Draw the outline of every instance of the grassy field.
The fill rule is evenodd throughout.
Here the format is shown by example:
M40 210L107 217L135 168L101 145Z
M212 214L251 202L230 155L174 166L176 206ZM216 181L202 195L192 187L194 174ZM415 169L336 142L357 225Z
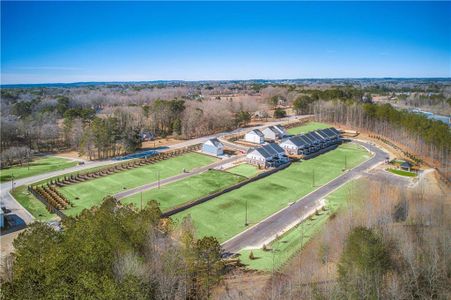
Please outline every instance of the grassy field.
M198 236L214 235L221 243L244 230L246 200L248 208L248 220L251 224L256 223L275 212L285 207L291 202L295 201L317 188L340 175L344 166L344 157L347 156L347 164L349 168L355 166L368 159L370 155L366 150L355 144L344 144L334 150L319 156L310 160L293 163L290 167L260 180L187 210L173 216L177 220L181 220L184 216L190 215L196 227ZM315 188L312 184L313 171L315 179Z
M12 174L14 175L14 179L18 179L32 176L53 171L55 171L71 167L76 165L78 163L66 159L57 157L47 156L48 157L37 158L30 162L29 167L26 163L22 166L16 166L9 168L0 170L0 182L10 181L12 178Z
M115 194L121 191L157 181L159 172L161 180L181 173L183 169L189 170L215 162L217 159L213 157L204 155L197 153L189 153L156 163L137 168L121 172L104 177L72 185L59 189L66 197L74 203L74 206L64 211L68 216L76 215L81 212L84 208L88 208L101 203L104 197Z
M166 185L160 187L160 189L153 189L142 193L143 206L150 200L155 200L160 203L160 207L163 212L169 209L218 191L246 179L245 177L227 172L215 170L209 170L209 171ZM136 194L121 200L121 202L125 204L133 203L136 207L140 207L141 203L141 194Z
M44 204L38 200L28 192L26 186L20 186L11 193L16 200L35 217L38 221L48 221L57 218L57 216L48 212Z
M394 174L402 176L411 177L415 177L417 176L416 173L406 171L402 170L394 169L388 169L386 170Z
M250 178L251 177L255 176L258 172L259 170L255 166L245 163L244 163L226 170L228 172L246 177Z
M328 128L332 126L323 123L315 122L309 122L304 125L303 125L296 127L291 128L287 130L288 134L290 134L294 135L304 133L315 130L320 129Z
M347 199L356 194L363 189L362 180L356 180L347 183L326 197L326 204L327 210L319 212L319 215L314 215L310 218L289 231L267 247L275 251L264 251L261 249L252 250L254 257L251 261L249 257L251 250L244 250L240 252L240 258L241 262L250 268L258 270L269 271L273 268L278 269L288 262L290 258L304 246L307 242L311 240L327 221L329 216L346 205Z

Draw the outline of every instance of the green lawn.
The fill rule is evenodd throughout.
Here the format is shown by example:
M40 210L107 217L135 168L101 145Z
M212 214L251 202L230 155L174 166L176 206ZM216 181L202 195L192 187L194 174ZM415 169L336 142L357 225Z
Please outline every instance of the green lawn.
M16 166L9 168L0 170L0 182L10 181L13 177L10 175L14 175L14 179L18 179L32 176L53 171L55 171L75 166L78 162L71 161L63 158L48 156L47 157L37 158L30 162L29 167L26 163L22 166Z
M180 213L173 216L177 220L181 220L184 216L190 215L196 227L198 236L214 235L221 243L246 229L244 228L246 199L248 204L248 220L251 224L256 223L275 212L285 207L291 202L295 201L322 185L341 175L346 154L348 167L353 167L368 159L370 155L366 150L355 144L344 144L334 150L309 160L294 163L288 168L262 179ZM315 180L315 187L312 186L313 169Z
M11 193L16 200L35 217L38 221L48 221L57 218L56 214L51 214L46 208L44 204L38 200L32 195L29 193L26 186L20 186Z
M160 207L163 212L169 209L221 190L227 187L246 179L245 177L227 172L215 170L209 170L209 171L166 185L160 187L160 189L153 189L142 193L143 206L150 200L155 200L160 203ZM136 194L121 200L121 202L125 204L133 203L136 207L140 207L141 203L141 194Z
M161 180L181 173L184 169L189 170L215 162L217 159L213 157L197 153L189 153L153 164L148 165L121 172L100 178L80 183L67 186L59 189L66 197L74 203L74 207L69 208L63 212L70 216L79 214L84 208L88 208L101 203L104 197L115 194L121 191L157 181L159 172Z
M406 171L402 170L394 169L388 169L386 170L394 174L402 176L411 177L415 177L417 176L416 173Z
M296 127L291 128L287 130L288 134L290 134L294 135L304 133L315 130L320 129L328 128L332 126L323 123L315 122L310 122L306 124Z
M274 252L270 251L264 251L261 249L252 250L254 257L251 261L249 257L251 250L244 250L240 252L240 259L242 263L252 269L267 271L272 270L274 260L274 268L278 269L290 260L296 252L298 252L322 227L326 222L331 214L335 213L339 208L345 206L348 199L357 194L359 190L363 190L363 180L356 180L347 183L326 197L326 211L319 211L320 215L315 215L310 218L289 231L268 246L269 249L274 249Z
M245 163L239 165L226 170L228 172L246 177L250 178L251 177L255 176L258 172L259 170L255 166Z

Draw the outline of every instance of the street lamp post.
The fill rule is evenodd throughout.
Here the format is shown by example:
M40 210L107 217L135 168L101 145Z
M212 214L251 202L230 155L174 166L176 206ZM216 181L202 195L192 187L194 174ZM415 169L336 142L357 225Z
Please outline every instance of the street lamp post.
M141 204L140 202L141 209L142 211L143 201L143 195L142 190L140 194L142 195L140 195L141 197L140 196Z
M158 188L159 190L160 188L160 172L158 169L157 174Z
M246 198L245 205L245 226L248 226L248 215L247 217L248 209L248 203Z

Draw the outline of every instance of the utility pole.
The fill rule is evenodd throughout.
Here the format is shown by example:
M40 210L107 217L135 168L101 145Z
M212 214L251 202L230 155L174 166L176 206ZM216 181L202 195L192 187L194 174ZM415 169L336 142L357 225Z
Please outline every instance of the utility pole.
M245 226L248 226L248 215L247 217L248 209L248 201L246 198L245 205Z
M160 189L160 172L158 169L157 173L158 181L158 189Z
M14 176L12 172L11 174L11 179L12 177L11 184L11 191L14 191Z
M315 169L313 169L312 172L312 187L315 187Z
M143 209L142 205L143 207L143 195L142 190L140 194L141 194L141 198L140 196L141 200L140 198L141 202L141 211Z
M347 156L345 152L344 161L344 167L346 171L347 168Z

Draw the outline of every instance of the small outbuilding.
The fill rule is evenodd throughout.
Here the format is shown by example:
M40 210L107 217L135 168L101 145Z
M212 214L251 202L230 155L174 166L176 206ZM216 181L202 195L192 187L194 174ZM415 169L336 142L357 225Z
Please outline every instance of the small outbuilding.
M224 146L216 137L205 142L202 146L202 152L206 153L207 154L218 156L223 155L224 151Z
M264 135L259 129L255 129L247 133L246 134L244 138L246 142L248 142L258 144L263 144L264 142Z
M410 172L412 167L412 165L408 162L404 161L406 162L401 163L400 166L400 167L402 170Z

